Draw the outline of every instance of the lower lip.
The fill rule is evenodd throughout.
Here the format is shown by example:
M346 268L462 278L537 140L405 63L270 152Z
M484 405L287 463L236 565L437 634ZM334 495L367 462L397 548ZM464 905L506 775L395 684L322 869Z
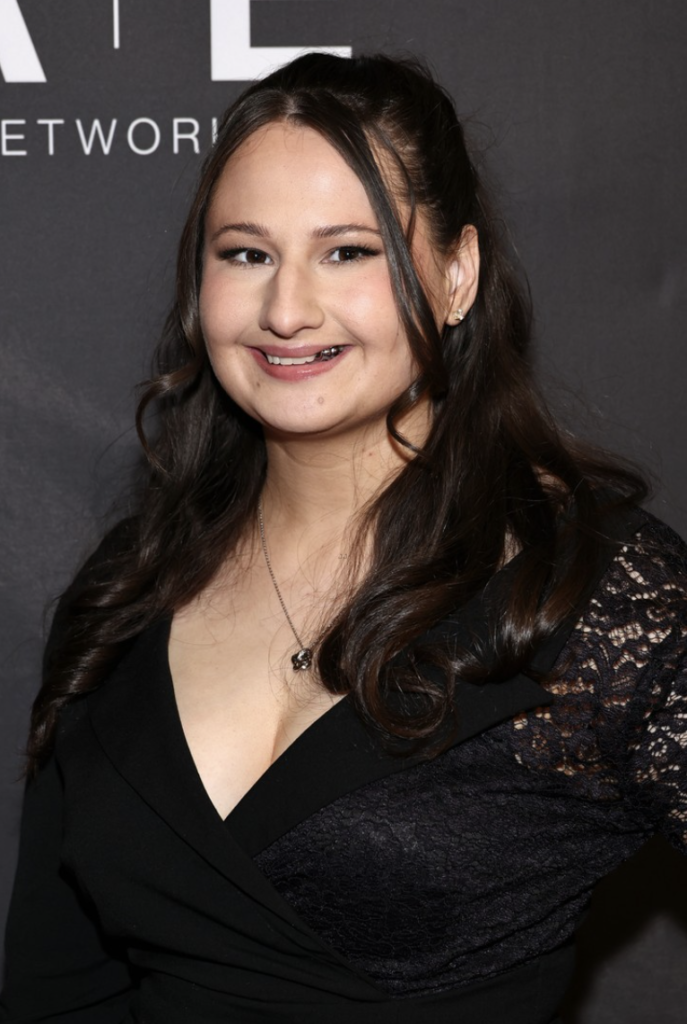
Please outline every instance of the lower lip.
M265 355L259 349L250 349L251 354L261 370L274 379L292 382L305 380L322 375L332 369L344 359L350 350L348 346L344 348L338 355L330 359L321 361L317 360L312 363L284 365L269 363Z

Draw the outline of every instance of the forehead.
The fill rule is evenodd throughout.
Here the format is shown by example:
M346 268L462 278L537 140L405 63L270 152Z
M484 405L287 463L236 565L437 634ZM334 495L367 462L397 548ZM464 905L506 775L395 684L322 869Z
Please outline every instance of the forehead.
M339 215L348 208L347 220L354 214L376 220L363 184L341 155L322 135L310 128L282 123L273 123L258 129L237 149L224 166L214 191L209 212L210 218L223 212L240 208L244 211L260 208L283 215L306 216Z

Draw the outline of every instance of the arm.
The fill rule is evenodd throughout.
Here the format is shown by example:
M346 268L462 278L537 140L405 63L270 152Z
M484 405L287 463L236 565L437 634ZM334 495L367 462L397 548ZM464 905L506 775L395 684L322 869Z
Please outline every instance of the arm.
M127 965L109 948L87 906L61 871L62 787L54 757L36 779L29 783L25 797L18 866L8 920L6 939L6 983L0 998L0 1022L60 1022L64 1024L116 1024L123 1018L129 1003L132 983Z
M25 795L18 866L7 925L6 940L5 986L0 995L0 1022L60 1021L64 1024L115 1024L124 1018L132 982L126 964L109 948L90 910L63 871L61 859L62 842L63 786L54 756L28 785ZM60 641L74 595L78 595L89 568L106 559L123 535L127 524L120 524L104 541L63 596L55 614L46 650L46 662Z
M663 834L676 849L687 854L687 638L682 638L682 652L672 661L670 647L664 663L651 681L653 685L647 693L641 719L637 714L628 737L629 760L626 787L640 816L655 831ZM665 685L667 676L671 676L669 685Z
M618 672L622 675L628 664L638 668L635 690L622 712L624 723L621 742L627 754L622 758L624 787L641 819L653 830L661 833L678 849L687 854L687 546L664 525L650 523L647 542L626 553L624 558L633 587L632 602L636 613L618 633L616 642L620 653Z

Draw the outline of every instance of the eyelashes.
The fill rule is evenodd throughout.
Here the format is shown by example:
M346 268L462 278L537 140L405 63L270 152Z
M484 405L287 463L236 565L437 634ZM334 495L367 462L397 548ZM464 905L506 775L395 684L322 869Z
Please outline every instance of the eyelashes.
M366 246L340 246L331 251L329 255L329 261L335 263L356 262L377 256L381 254L381 250ZM337 254L339 258L332 258Z
M218 254L220 260L244 266L255 266L270 265L272 262L270 257L265 253L258 249L243 247L237 247L222 250Z
M237 266L248 268L263 266L270 266L274 264L271 256L262 250L251 247L233 247L221 250L218 254L219 259ZM367 259L376 257L382 254L382 250L362 245L342 245L334 248L327 253L324 262L338 264L362 262Z

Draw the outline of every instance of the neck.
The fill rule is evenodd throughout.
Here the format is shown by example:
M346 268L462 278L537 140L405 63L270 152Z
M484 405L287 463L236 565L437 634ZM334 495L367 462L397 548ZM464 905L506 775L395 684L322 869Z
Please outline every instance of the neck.
M264 531L261 539L255 535L250 558L255 559L264 584L270 591L277 580L277 591L303 637L319 637L332 620L338 607L347 600L369 567L372 537L360 535L361 514L412 458L412 453L393 442L384 426L381 436L336 437L284 436L265 430L268 472L261 499ZM399 431L415 445L422 444L427 434L429 419L427 406L413 411L414 422L399 424ZM268 563L272 570L272 579L268 580ZM263 558L262 546L269 553Z
M289 436L266 433L268 467L263 499L264 514L273 531L280 530L311 533L314 542L318 544L318 534L323 533L331 541L333 537L342 537L357 520L360 513L402 470L412 456L411 452L390 438L384 424L382 431L368 431L353 438L344 435L335 437ZM399 424L399 431L416 445L422 444L427 434L429 421L428 407L424 404Z

